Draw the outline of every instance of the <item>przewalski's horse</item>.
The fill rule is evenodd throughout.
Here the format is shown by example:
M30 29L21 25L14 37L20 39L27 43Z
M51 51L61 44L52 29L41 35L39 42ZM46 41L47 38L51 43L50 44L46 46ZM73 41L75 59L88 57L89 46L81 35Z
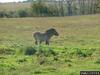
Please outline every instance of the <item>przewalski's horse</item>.
M51 37L55 35L55 36L59 36L58 32L53 28L50 28L52 29L47 29L49 30L45 31L45 33L37 32L33 33L33 37L35 38L35 44L37 45L38 44L42 44L40 43L45 42L46 45L49 45L49 40L50 42Z

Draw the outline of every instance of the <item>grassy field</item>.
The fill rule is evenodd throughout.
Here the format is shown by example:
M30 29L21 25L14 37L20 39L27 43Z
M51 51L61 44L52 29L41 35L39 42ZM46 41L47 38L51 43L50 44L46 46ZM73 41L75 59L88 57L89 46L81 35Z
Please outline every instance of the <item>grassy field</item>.
M99 20L100 14L96 14L98 15L87 15L83 16L63 17L52 17L24 18L4 18L0 19L0 75L79 75L79 72L82 70L100 70L100 18ZM58 31L60 35L57 37L53 37L50 42L50 46L40 45L42 46L35 46L34 43L34 38L32 37L32 33L38 31L44 32L46 30L50 28L54 28ZM34 53L31 55L29 54Z

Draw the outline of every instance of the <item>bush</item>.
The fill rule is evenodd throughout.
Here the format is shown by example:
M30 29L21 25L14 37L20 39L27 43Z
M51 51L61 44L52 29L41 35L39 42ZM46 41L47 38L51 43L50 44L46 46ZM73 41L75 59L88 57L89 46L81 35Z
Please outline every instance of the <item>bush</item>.
M38 3L33 4L35 3L33 3L31 7L33 15L34 16L55 16L59 15L58 12L57 8L53 6L48 6L45 4L40 2Z
M86 57L86 54L83 53L81 49L77 48L75 48L71 50L72 51L68 53L70 57L76 57L74 56L81 57Z
M25 49L25 53L23 54L28 55L32 55L36 53L36 50L32 47L26 47Z
M95 51L95 49L85 49L75 48L70 51L72 52L69 52L69 56L73 57L71 56L75 57L73 56L82 57L88 57L92 56L92 55Z
M9 18L18 17L17 11L0 11L0 18L5 18L3 17Z
M7 14L7 16L5 17L10 18L14 18L18 17L17 11L8 11Z
M78 57L86 57L87 55L83 52L81 51L83 50L77 49L75 53Z
M10 55L11 54L15 54L16 52L17 51L13 48L11 48L3 46L4 47L0 47L0 54L6 54Z
M7 15L5 11L0 11L0 18L2 18L6 16Z
M13 11L5 11L7 10L3 11L0 11L0 18L4 18L4 17L8 18L12 18L23 17L27 17L31 16L31 12L27 9L19 9L21 10Z
M27 9L21 9L17 11L19 17L28 17L29 15L29 13Z
M44 47L44 49L41 49L37 50L37 55L41 55L42 54L47 57L49 56L53 56L51 55L56 56L57 54L54 50L50 49L47 49L47 51Z
M44 55L47 56L52 56L50 55L56 56L57 54L55 51L50 49L51 50L44 51Z

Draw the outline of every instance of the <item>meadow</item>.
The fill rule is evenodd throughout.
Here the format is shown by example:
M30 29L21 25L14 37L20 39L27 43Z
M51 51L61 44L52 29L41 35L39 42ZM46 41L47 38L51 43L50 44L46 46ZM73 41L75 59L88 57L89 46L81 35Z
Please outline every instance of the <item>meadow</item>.
M88 15L80 16L60 17L47 17L23 18L1 18L0 21L0 75L79 75L81 70L99 70L100 72L100 18L100 14L96 14L98 15ZM38 31L43 32L50 28L54 28L58 31L59 35L57 38L56 36L51 39L49 47L43 44L39 46L36 46L34 43L34 39L32 33Z

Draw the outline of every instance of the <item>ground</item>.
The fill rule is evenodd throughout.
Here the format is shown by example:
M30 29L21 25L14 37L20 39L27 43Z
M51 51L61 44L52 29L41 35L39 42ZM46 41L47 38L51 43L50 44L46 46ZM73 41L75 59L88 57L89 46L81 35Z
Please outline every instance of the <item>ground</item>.
M98 15L87 15L81 16L61 17L46 17L22 18L4 18L0 19L0 75L79 75L80 71L83 70L100 70L100 25L100 18L99 20L100 14L96 14ZM34 39L32 35L34 32L39 31L43 32L50 28L54 28L58 31L59 35L58 37L55 36L51 38L50 44L51 45L47 46L43 44L40 46L35 46L34 43Z

